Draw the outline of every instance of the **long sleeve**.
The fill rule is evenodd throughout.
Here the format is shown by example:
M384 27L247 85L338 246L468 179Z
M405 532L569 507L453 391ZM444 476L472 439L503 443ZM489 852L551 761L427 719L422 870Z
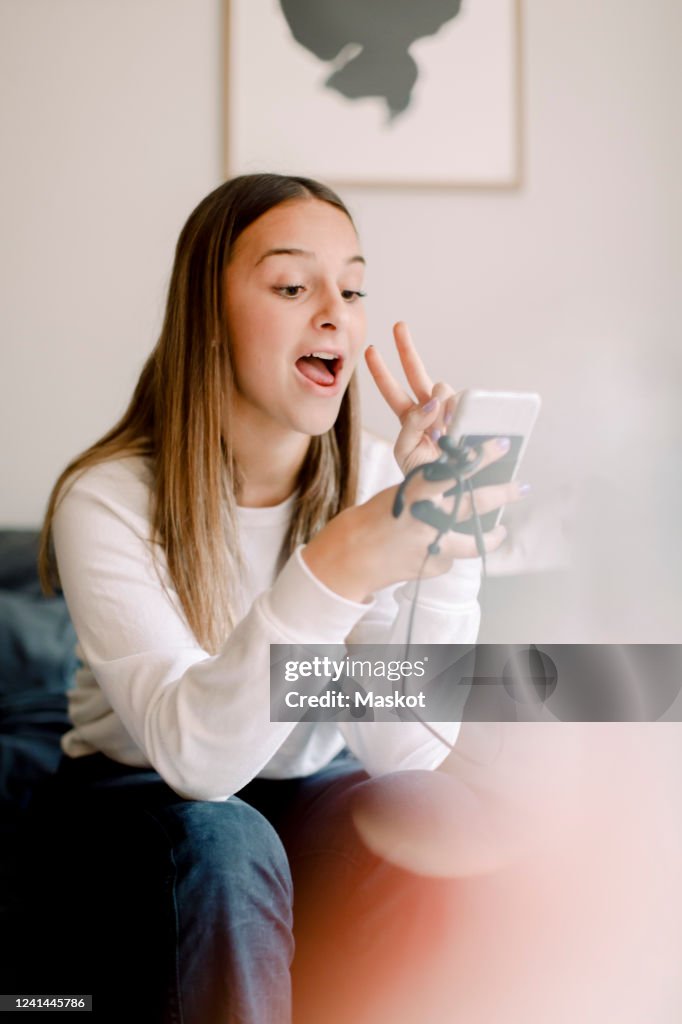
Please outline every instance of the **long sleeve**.
M188 626L161 549L150 540L151 467L142 459L130 456L93 466L71 484L59 503L53 524L54 542L63 589L78 639L77 653L83 662L68 700L73 727L61 740L66 754L76 757L99 751L127 765L150 765L183 797L223 801L257 776L280 778L309 774L325 765L346 742L372 774L404 768L435 768L448 751L418 723L270 722L270 644L341 645L348 639L355 643L404 643L410 609L412 583L380 592L372 603L358 604L331 592L309 571L298 549L277 575L275 566L290 510L244 510L242 541L249 569L239 613L245 615L214 656L202 649ZM473 560L458 563L448 575L423 583L413 639L420 643L472 642L478 630L478 564ZM362 450L360 502L394 482L397 470L388 444L367 440ZM438 727L454 743L458 724L440 723Z
M62 586L78 638L81 657L96 681L83 709L76 694L71 717L94 748L108 753L106 737L112 733L111 719L128 733L131 743L179 794L196 799L225 800L259 773L292 732L294 723L270 723L269 680L269 643L341 643L367 608L320 588L301 567L301 560L294 554L270 588L262 593L214 657L199 647L185 620L159 550L155 564L149 534L149 485L132 468L134 460L119 460L90 469L63 497L54 520L54 540ZM92 700L100 701L94 714Z

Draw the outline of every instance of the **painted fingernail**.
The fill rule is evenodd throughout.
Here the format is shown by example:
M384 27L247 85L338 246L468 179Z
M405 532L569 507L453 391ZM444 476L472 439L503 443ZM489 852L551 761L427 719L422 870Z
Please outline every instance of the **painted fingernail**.
M432 441L437 442L441 435L441 430L435 428L428 431L429 436Z
M530 493L532 489L532 485L528 483L524 483L518 486L518 492L521 497L525 497Z
M439 401L438 398L431 398L427 403L422 406L422 412L428 413L434 410L437 406Z
M453 415L451 412L447 412L444 417L444 425L447 426L451 423L453 419Z
M497 438L497 447L503 451L509 450L511 443L509 437Z

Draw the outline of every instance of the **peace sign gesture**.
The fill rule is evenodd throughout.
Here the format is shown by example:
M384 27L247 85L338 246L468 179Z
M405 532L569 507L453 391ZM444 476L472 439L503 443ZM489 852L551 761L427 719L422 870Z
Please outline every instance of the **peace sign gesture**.
M454 414L457 398L452 388L444 382L433 384L413 343L407 324L398 321L393 330L400 361L415 398L406 391L391 373L379 352L371 345L365 352L366 363L380 392L401 423L401 429L394 448L395 457L403 473L406 474L415 467L436 460L442 453L436 441L446 429Z

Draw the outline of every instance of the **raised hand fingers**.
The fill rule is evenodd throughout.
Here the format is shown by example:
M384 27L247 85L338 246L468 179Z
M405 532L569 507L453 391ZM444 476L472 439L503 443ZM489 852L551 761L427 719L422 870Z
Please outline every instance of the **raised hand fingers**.
M402 386L391 372L379 352L372 345L364 352L368 368L382 396L400 421L401 429L394 448L395 457L404 474L409 473L415 466L436 460L443 454L437 443L442 434L447 430L455 409L456 397L451 387L443 382L433 384L413 343L407 326L403 321L394 324L394 335L401 364L416 399Z
M399 383L388 368L383 358L374 346L369 346L365 353L366 363L382 395L392 409L401 420L412 408L425 404L433 397L444 398L452 394L452 390L445 385L433 385L415 348L406 324L401 322L394 325L394 335L401 363L408 381L416 396L416 402Z
M393 328L394 337L400 360L408 381L416 396L418 403L425 404L433 394L433 384L413 343L408 326L403 322L397 322Z
M393 412L401 419L415 406L412 399L405 391L392 374L379 352L374 346L369 346L365 353L365 357L368 368L380 392Z

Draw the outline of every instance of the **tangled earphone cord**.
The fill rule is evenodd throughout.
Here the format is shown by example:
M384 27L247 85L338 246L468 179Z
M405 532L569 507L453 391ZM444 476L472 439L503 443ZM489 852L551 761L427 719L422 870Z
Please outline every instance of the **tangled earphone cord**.
M413 476L421 472L426 480L455 479L455 485L444 493L444 497L455 496L454 506L451 513L446 513L431 502L421 501L413 504L410 510L415 517L434 526L438 531L436 538L428 547L418 574L408 622L407 635L403 663L409 660L420 589L428 559L440 552L439 541L444 534L455 527L464 489L468 492L471 502L473 528L477 550L482 562L481 599L487 579L487 569L484 537L470 479L462 479L464 472L472 473L483 459L482 445L477 445L472 448L465 445L456 445L447 434L438 440L443 454L438 460L415 468L408 473L398 490L392 512L397 517L404 510L404 490ZM412 709L405 709L408 714L451 751L455 751L457 747ZM459 757L476 764L482 763L456 750ZM405 678L401 673L400 685L404 695ZM494 755L495 759L502 750L503 740ZM473 450L474 458L469 458Z

